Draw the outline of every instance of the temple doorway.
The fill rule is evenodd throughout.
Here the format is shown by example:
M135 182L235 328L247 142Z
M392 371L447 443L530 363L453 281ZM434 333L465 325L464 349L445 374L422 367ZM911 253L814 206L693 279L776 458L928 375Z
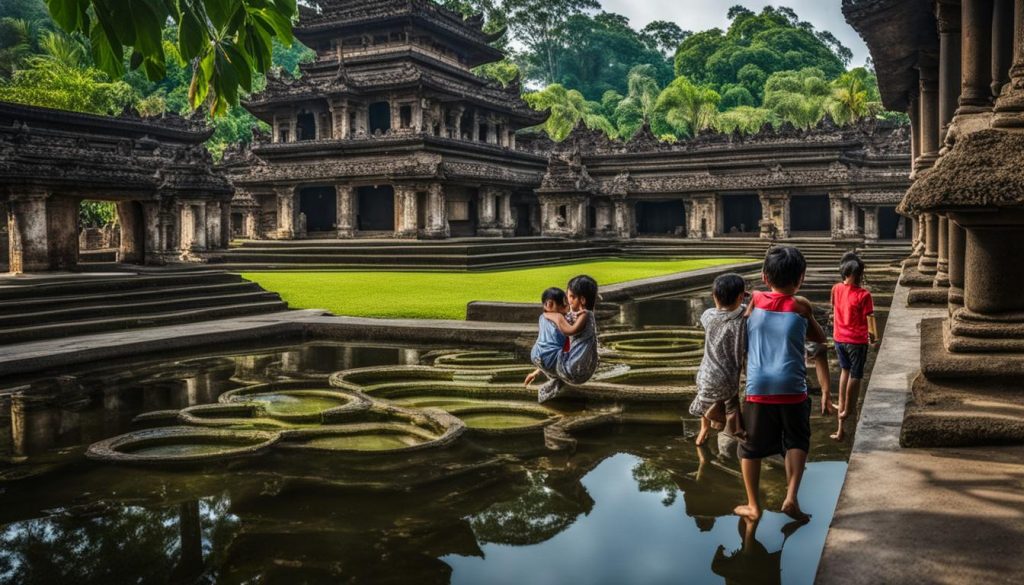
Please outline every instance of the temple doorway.
M682 200L672 200L668 201L638 201L635 208L638 234L643 235L657 235L686 234L686 217L684 204Z
M391 111L389 102L378 102L370 104L368 109L369 125L369 134L374 135L378 133L385 134L391 129Z
M829 199L827 195L802 195L790 197L790 232L805 232L828 233L831 229L831 215Z
M514 212L516 217L515 236L520 237L531 236L531 206L527 203L522 203L515 205Z
M306 187L299 190L299 212L305 214L306 222L306 230L308 234L319 232L327 232L335 230L337 219L337 210L335 189L331 187Z
M358 209L357 218L357 227L359 231L394 231L395 227L394 208L394 189L390 186L369 186L357 188Z
M879 207L878 212L878 221L879 239L888 240L908 240L912 238L912 220L896 213L895 207Z
M475 236L478 225L478 195L474 190L452 186L446 190L447 216L451 237L468 237Z
M296 140L299 141L316 140L316 126L314 114L310 113L299 113L296 118Z
M760 198L756 195L726 195L721 197L722 215L722 222L721 231L723 235L732 236L759 236L759 223L762 217L762 209Z

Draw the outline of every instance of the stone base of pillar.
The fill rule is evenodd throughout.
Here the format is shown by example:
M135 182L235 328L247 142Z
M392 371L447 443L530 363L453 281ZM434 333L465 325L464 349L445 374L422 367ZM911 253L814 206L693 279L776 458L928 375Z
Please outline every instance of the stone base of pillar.
M480 237L503 237L504 235L502 228L496 225L479 225L476 230L476 235Z
M439 228L437 229L425 229L420 232L419 237L426 240L434 240L445 239L449 237L449 233L445 230Z
M425 229L422 235L417 229L405 229L401 230L397 230L393 233L393 237L400 239L415 239L419 237L427 238L426 231Z
M955 309L964 306L964 291L962 287L950 286L948 290L947 302L950 308L951 312Z
M937 271L938 258L937 255L933 255L926 253L920 257L918 265L918 271L926 275L934 276Z
M349 239L354 238L356 234L356 230L349 228L340 228L336 230L336 237L340 239Z
M947 322L943 332L944 345L948 351L956 353L988 353L1011 352L1024 353L1024 313L1013 313L1002 315L984 315L971 311L963 306L953 311L953 315Z
M1024 89L1013 88L1014 82L1004 86L1002 94L996 101L995 114L992 123L992 127L1003 128L1020 128L1024 127Z

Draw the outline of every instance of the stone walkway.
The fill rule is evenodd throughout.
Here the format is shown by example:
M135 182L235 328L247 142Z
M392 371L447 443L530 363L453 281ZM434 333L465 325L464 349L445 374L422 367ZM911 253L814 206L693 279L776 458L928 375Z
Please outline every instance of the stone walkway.
M535 335L537 326L513 324L440 320L380 319L328 316L321 310L311 309L279 312L260 315L87 335L0 346L0 377L50 369L59 374L59 368L102 360L126 359L152 352L164 352L193 347L290 337L308 337L357 341L403 341L473 346L511 346L520 335Z
M945 309L911 309L906 306L908 290L898 286L866 395L846 478L820 562L816 582L820 584L901 584L1020 583L1024 576L1024 557L1019 553L1024 545L1024 446L947 449L902 449L898 442L905 406L910 397L910 384L920 365L919 325L922 318L944 316Z

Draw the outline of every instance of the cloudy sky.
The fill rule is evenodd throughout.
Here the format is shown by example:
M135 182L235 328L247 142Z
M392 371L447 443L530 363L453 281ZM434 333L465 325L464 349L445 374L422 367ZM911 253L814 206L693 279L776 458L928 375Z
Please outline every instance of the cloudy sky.
M635 29L641 28L653 20L667 20L675 22L685 30L698 31L716 27L725 29L728 23L726 13L729 7L740 4L758 13L766 5L787 6L793 9L801 19L811 22L817 29L830 31L845 45L853 51L851 66L862 66L868 56L867 48L857 34L845 21L841 12L841 0L629 0L600 0L605 11L626 15Z

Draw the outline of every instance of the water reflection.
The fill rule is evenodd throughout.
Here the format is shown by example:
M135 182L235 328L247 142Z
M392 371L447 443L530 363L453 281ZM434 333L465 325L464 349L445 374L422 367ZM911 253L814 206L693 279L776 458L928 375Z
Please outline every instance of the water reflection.
M741 498L735 470L717 448L698 450L667 427L655 432L634 430L584 437L575 454L514 458L407 491L398 486L365 489L332 482L332 468L344 463L328 458L299 470L287 465L199 473L142 471L86 466L67 469L55 476L8 484L0 519L0 583L242 582L455 583L669 583L772 582L811 583L841 480L841 463L813 463L808 470L804 502L814 519L794 533L781 514L769 512L757 526L744 525L726 511ZM765 472L767 507L777 509L785 486L781 469Z

